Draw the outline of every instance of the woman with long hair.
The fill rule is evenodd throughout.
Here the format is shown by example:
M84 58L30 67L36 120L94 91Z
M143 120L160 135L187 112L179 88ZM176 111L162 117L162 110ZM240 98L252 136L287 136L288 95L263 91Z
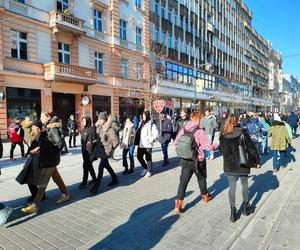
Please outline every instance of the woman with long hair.
M220 141L220 147L223 154L223 168L228 180L229 184L229 201L231 209L231 213L230 220L234 223L237 219L237 215L235 203L236 189L236 183L238 178L240 178L242 186L243 204L244 209L243 214L247 216L251 214L253 210L250 205L249 200L249 196L248 177L250 173L250 168L255 167L259 168L259 155L254 144L245 129L241 128L239 124L239 120L237 116L232 114L226 121L223 128L221 132ZM249 157L247 166L241 166L240 163L239 146L242 144Z

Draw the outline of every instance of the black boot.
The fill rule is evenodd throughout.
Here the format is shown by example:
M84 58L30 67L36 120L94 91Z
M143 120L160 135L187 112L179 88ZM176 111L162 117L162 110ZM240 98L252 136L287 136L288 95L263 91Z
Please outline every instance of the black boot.
M87 181L82 181L80 185L79 186L80 190L81 189L87 188Z
M237 212L235 207L231 207L231 212L230 221L234 223L237 219Z
M117 178L113 179L108 185L109 186L113 186L118 184L119 182Z
M243 202L243 208L244 206L243 215L248 216L252 213L253 213L253 208L251 207L249 202Z

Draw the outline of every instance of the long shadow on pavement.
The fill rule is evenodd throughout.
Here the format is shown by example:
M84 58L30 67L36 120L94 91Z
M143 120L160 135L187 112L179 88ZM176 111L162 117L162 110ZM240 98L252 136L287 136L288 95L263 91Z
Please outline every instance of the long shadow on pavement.
M169 216L167 216L174 208L174 203L175 197L171 197L173 198L166 199L146 205L135 210L131 215L127 222L114 229L108 236L99 242L94 245L91 249L95 250L98 249L145 249L152 249L163 237L175 222L179 219L179 215L174 214ZM189 191L186 195L190 195L193 191Z
M87 198L92 197L92 196L88 189L83 190L78 188L80 183L74 183L74 184L67 186L67 188L72 197L71 200L61 205L56 205L55 201L61 194L57 188L46 192L47 199L41 204L41 208L39 213L34 215L24 215L20 210L21 206L25 206L27 204L26 197L18 198L18 199L6 202L6 204L16 209L10 218L9 222L16 220L17 221L7 226L12 227L23 223L31 219L38 216L62 207ZM105 186L111 181L110 176L104 176L102 180L99 192L96 196L100 195L115 188L122 186L128 186L133 184L141 179L139 173L142 169L142 167L135 167L135 173L131 175L125 176L122 175L122 171L117 173L119 180L119 185L111 187ZM178 166L178 158L170 158L170 165L166 167L161 167L162 161L155 162L154 164L153 173L157 174L168 171ZM27 185L24 185L24 188L27 189ZM18 185L18 183L15 184Z

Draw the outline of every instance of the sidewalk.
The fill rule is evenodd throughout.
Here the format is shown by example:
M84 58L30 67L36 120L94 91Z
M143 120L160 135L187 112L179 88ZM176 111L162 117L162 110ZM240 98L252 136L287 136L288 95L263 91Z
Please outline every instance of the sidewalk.
M20 211L20 207L26 204L26 198L29 194L27 187L17 184L14 179L22 167L22 160L11 164L6 159L1 163L3 174L0 178L0 200L14 207L15 211L8 224L0 228L0 249L153 249L299 249L300 219L298 212L300 208L299 198L300 194L300 169L297 162L291 162L286 169L282 169L274 176L272 172L270 156L263 159L264 164L261 169L253 169L249 180L251 201L256 208L254 214L248 217L242 216L235 224L228 221L230 212L227 195L228 187L227 179L222 170L222 157L218 157L213 161L208 161L208 187L214 198L210 203L205 204L200 201L198 185L194 176L187 189L187 195L185 202L184 214L180 216L174 214L174 203L180 171L174 149L170 148L171 165L167 167L161 167L162 161L162 155L158 144L153 153L155 174L149 179L142 179L139 175L141 168L136 160L137 168L135 174L128 176L122 176L122 161L112 161L112 165L118 174L120 181L120 185L113 188L106 187L110 180L108 176L104 177L101 187L101 192L95 196L90 196L88 190L78 190L82 175L80 148L72 149L72 155L62 157L59 169L72 195L72 200L64 205L56 205L55 201L60 194L53 182L49 186L46 199L38 215L23 216ZM292 142L297 152L292 152L297 160L300 156L300 137ZM237 185L237 205L242 203L240 183ZM120 158L120 151L116 151L116 158ZM98 162L94 162L95 169Z

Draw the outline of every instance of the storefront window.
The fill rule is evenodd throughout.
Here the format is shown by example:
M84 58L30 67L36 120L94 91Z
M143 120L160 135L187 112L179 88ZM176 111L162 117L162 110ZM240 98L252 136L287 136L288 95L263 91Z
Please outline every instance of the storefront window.
M145 108L145 105L143 100L136 98L132 98L120 97L119 100L119 106L120 122L123 123L124 123L127 118L131 115L134 116L135 114L138 118L141 115Z
M93 95L92 100L93 118L93 122L97 121L99 113L102 112L106 111L108 113L106 114L111 114L111 97L109 96L103 96Z
M15 88L8 87L6 88L7 104L7 116L8 120L7 121L8 125L16 118L18 117L24 120L26 116L28 116L34 121L38 119L39 119L41 110L41 91L39 90L20 88Z

